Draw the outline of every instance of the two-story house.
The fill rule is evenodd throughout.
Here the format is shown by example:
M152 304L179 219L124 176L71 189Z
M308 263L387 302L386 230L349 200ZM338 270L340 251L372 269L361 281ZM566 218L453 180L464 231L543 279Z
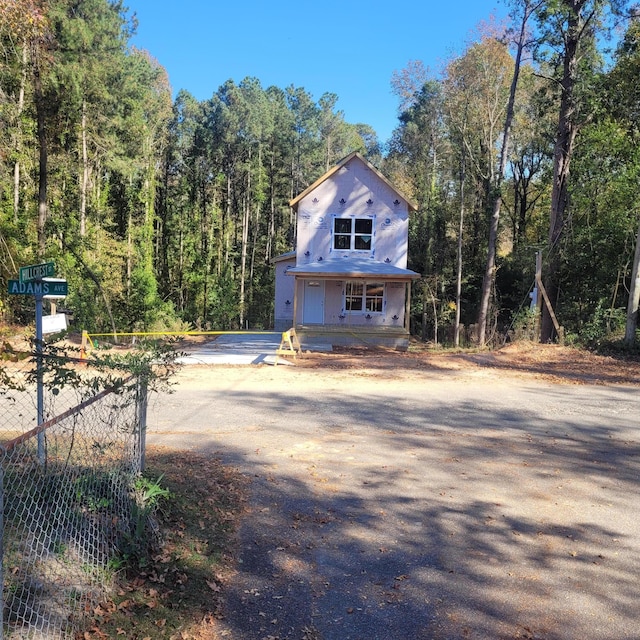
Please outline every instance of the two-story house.
M295 328L302 342L320 341L335 344L386 345L402 349L408 347L411 280L421 277L417 273L407 269L409 211L416 211L416 206L401 193L370 163L358 153L353 152L290 202L296 214L297 234L296 251L274 258L276 279L275 328L280 331Z

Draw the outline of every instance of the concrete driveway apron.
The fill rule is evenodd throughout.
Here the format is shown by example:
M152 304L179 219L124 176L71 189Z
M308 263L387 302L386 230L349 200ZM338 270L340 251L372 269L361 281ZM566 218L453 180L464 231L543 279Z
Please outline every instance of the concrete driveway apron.
M217 336L215 340L209 341L201 345L189 346L185 354L177 361L183 364L223 364L238 365L261 364L274 364L276 351L280 345L281 333L277 332L250 332L234 334L230 333Z

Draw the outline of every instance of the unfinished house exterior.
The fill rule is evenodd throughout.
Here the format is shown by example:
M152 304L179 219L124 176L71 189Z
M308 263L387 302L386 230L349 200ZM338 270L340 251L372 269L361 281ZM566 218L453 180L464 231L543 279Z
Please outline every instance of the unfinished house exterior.
M420 274L407 269L409 212L417 208L393 186L376 168L358 153L352 153L289 203L296 213L297 227L296 251L274 258L276 282L275 326L278 331L295 328L300 339L306 343L321 341L326 343L348 345L385 345L402 349L408 347L409 325L410 283Z

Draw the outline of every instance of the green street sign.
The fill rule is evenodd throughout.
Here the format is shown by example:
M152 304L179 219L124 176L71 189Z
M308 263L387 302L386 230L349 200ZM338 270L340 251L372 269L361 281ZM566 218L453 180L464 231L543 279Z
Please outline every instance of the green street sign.
M41 280L45 278L54 276L55 266L53 262L48 262L39 264L21 267L19 271L19 281L22 283L30 282L36 280Z
M61 298L68 296L68 284L66 280L56 279L28 282L22 282L19 280L12 279L8 281L8 293L20 295L40 295L46 298Z

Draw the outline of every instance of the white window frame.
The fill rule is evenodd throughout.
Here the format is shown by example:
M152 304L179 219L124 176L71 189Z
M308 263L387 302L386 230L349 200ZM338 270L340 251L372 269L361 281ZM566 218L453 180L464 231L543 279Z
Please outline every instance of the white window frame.
M332 236L331 243L332 251L345 251L363 253L372 253L374 250L375 228L375 218L372 216L364 216L360 217L353 215L348 216L334 216L332 226ZM363 249L356 248L356 243L358 238L363 238L369 236L369 248ZM340 248L336 247L336 240L338 236L349 238L349 248L344 247ZM370 233L357 230L358 222L366 222L371 225L371 229ZM350 227L349 231L337 231L338 223L348 221Z
M345 283L343 299L343 306L345 314L358 315L381 315L385 312L386 306L386 286L384 282L369 280L371 281L359 280L350 280ZM359 308L353 308L353 300L360 300ZM382 288L381 294L374 293L374 289ZM355 287L361 288L361 292L354 292ZM379 310L375 309L379 306Z

